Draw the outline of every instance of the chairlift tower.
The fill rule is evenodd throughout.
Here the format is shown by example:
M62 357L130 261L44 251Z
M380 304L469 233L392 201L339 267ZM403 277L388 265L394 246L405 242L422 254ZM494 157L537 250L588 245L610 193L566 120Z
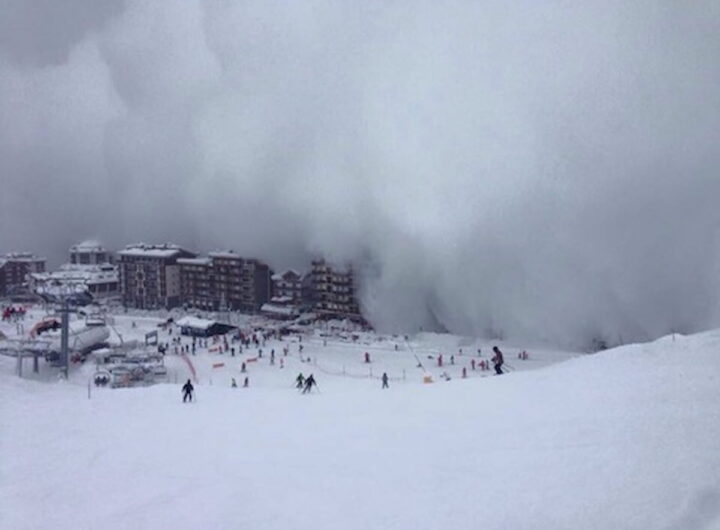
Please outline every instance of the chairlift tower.
M71 293L66 293L62 298L61 307L55 310L61 314L61 340L60 365L62 373L65 379L68 379L69 369L69 317L70 313L74 313L78 310L70 308L69 299Z

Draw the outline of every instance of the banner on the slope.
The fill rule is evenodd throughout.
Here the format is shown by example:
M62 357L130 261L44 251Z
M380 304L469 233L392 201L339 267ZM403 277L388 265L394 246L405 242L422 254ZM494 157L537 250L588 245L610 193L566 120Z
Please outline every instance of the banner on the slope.
M193 379L197 384L197 376L195 368L190 360L187 356L186 354L181 354L181 358L184 360L188 367L191 373Z

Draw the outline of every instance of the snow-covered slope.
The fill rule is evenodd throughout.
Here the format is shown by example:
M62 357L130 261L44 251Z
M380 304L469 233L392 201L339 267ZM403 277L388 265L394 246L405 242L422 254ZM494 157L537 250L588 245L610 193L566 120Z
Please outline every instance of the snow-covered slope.
M85 386L68 383L47 384L0 375L0 529L130 528L137 529L479 529L720 529L720 331L689 337L665 338L651 344L629 346L531 371L425 385L399 381L383 391L376 380L320 375L320 393L302 397L291 387L296 368L274 371L274 383L235 389L217 383L199 385L197 403L182 405L177 384L125 390L94 390L90 400Z

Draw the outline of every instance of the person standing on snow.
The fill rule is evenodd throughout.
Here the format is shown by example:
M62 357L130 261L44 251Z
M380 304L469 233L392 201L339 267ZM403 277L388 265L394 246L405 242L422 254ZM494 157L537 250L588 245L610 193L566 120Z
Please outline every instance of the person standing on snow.
M191 403L193 399L192 395L194 388L189 378L185 384L184 384L182 388L183 394L183 401L184 403L189 400Z
M299 374L296 379L296 388L300 389L301 388L303 387L305 380L305 379L302 373L299 373Z
M389 388L388 382L388 378L387 373L383 373L382 376L382 389Z
M503 375L502 366L504 363L503 355L497 346L494 346L493 349L495 356L491 359L494 364L496 375Z

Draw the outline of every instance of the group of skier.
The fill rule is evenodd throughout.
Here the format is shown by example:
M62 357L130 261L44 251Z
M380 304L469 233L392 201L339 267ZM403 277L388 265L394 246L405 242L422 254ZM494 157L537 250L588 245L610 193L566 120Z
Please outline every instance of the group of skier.
M296 379L296 388L302 392L302 394L311 393L313 386L317 388L317 382L316 382L313 374L310 374L306 379L301 372Z
M312 373L307 378L300 372L295 380L295 386L303 394L311 393L313 387L318 388L317 383ZM494 345L493 350L494 355L491 359L497 376L503 374L504 356L500 349ZM193 394L194 388L189 378L182 388L183 396L183 402L193 401ZM384 372L381 377L382 389L389 389L389 376ZM249 379L245 377L243 387L249 387ZM233 377L231 386L235 389L238 385ZM245 366L243 362L243 368L242 372L245 372ZM464 368L464 376L467 375ZM370 356L366 353L366 358ZM526 354L522 358L527 358Z

